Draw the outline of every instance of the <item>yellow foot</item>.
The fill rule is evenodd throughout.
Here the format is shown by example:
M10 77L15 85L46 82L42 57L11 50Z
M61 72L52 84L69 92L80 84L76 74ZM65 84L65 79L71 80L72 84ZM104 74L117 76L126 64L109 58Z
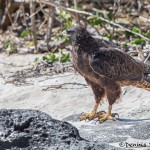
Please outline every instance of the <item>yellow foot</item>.
M110 114L106 113L105 115L98 115L98 119L100 123L101 123L107 120L115 120L116 116L120 117L119 116L117 113L114 113Z
M86 113L85 112L83 113L82 114L79 119L80 119L80 121L88 119L89 121L92 120L97 117L97 116L96 112Z
M102 116L105 112L106 113L105 111L101 111L96 113L94 110L93 112L89 113L82 113L82 115L80 117L80 121L88 119L89 121L94 119L98 117L98 116Z

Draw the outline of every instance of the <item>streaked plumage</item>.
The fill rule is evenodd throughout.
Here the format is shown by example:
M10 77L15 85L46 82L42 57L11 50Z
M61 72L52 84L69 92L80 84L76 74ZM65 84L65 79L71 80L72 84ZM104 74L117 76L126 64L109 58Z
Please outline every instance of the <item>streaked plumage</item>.
M150 76L149 78L150 70L150 66L141 62L137 61L130 56L126 53L117 49L118 48L111 47L104 44L100 45L86 30L85 28L78 26L77 27L73 27L66 32L70 35L70 36L72 43L73 51L72 49L73 63L74 67L79 73L79 74L83 76L87 82L91 87L95 96L97 106L104 96L108 96L107 97L110 107L120 96L121 90L121 86L126 86L131 85L148 90L150 90ZM85 118L87 118L91 119L88 114ZM96 112L97 108L92 110Z

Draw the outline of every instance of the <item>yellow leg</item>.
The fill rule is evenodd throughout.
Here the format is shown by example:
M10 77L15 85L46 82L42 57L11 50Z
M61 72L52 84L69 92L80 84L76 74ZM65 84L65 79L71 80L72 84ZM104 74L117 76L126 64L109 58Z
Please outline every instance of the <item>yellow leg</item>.
M99 103L96 103L92 112L90 113L83 113L80 117L80 121L88 119L89 120L93 120L96 116L97 118L97 112L96 114L97 110L97 109L99 105Z
M115 113L112 114L111 112L112 110L112 105L109 105L108 110L108 112L104 115L98 115L98 120L101 122L103 122L107 120L113 120L114 119L116 115L119 115Z

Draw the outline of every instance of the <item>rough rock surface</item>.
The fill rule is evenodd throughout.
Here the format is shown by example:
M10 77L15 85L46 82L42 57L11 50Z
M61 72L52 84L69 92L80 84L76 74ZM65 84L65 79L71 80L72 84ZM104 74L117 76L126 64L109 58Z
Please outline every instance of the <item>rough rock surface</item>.
M17 149L24 150L30 149L33 150L49 150L53 149L64 150L66 149L73 150L83 149L88 150L93 149L91 150L104 149L114 149L113 147L105 144L87 141L80 137L78 130L75 127L68 123L53 119L48 115L45 113L39 111L29 110L18 110L13 109L9 110L3 109L4 110L0 110L0 150L10 149L13 150L19 150Z
M150 150L150 119L130 119L120 118L116 118L116 121L107 121L103 123L99 124L99 123L95 121L97 120L88 122L82 121L82 125L81 126L81 122L77 121L78 115L73 115L63 119L64 121L68 121L69 122L78 128L79 131L81 136L85 139L105 143L109 143L107 144L112 145L118 148L122 147L123 148L128 148L132 149L133 148L137 148L146 150Z
M91 88L87 86L85 80L79 75L73 72L65 72L67 73L52 76L46 75L46 76L27 78L25 83L17 86L9 83L5 84L5 78L7 82L7 77L11 76L18 70L24 69L30 67L27 65L32 63L36 57L42 57L38 54L32 55L33 54L24 56L25 55L12 55L8 57L4 55L0 55L0 71L1 69L0 78L0 109L26 109L39 110L44 112L50 115L54 118L60 120L66 121L68 122L77 128L82 138L91 141L96 141L96 144L93 142L87 142L84 140L75 140L80 141L77 148L82 150L81 145L87 147L92 144L97 148L97 144L106 146L111 145L115 146L115 150L121 147L120 144L126 143L133 144L128 149L133 149L136 145L143 143L143 147L137 148L140 150L150 150L150 92L145 90L132 87L126 87L122 89L122 95L118 101L113 107L113 113L118 113L120 118L116 122L108 121L101 124L92 121L88 122L82 121L77 121L78 116L83 112L89 112L93 109L94 101L94 97ZM99 106L98 111L107 111L108 106L108 102L104 99L103 103ZM2 137L1 134L6 127L0 123L0 138ZM7 143L3 140L10 142L7 138L0 139L1 143ZM8 137L12 137L18 132L11 133ZM2 110L0 116L0 121L6 117L1 118ZM45 120L43 127L44 126L48 126ZM10 131L13 131L13 125L10 129ZM28 141L30 145L30 142L34 137ZM59 142L55 144L57 148ZM21 148L23 149L27 150L30 148ZM19 134L24 134L26 133L19 132ZM37 134L37 137L40 137L40 134ZM52 149L52 143L49 149ZM34 115L31 113L30 117ZM38 118L41 116L37 114ZM37 130L35 125L35 132ZM144 147L145 143L148 144ZM122 147L125 148L126 144ZM38 144L34 145L38 147ZM4 150L1 147L0 150ZM34 148L38 150L40 148ZM31 128L33 132L34 129ZM5 115L7 116L7 112Z

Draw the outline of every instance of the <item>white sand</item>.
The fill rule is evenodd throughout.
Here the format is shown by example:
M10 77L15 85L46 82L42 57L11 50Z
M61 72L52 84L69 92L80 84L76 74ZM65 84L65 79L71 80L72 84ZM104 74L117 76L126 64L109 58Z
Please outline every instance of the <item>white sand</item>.
M66 117L71 115L78 114L85 111L87 112L91 111L94 105L94 98L91 89L84 87L80 85L66 85L62 87L65 89L50 89L44 92L42 89L47 87L47 85L56 85L64 83L72 83L74 82L86 84L83 78L77 74L71 73L66 73L55 76L51 77L43 77L28 79L31 84L32 85L16 86L12 84L4 84L4 79L0 76L0 109L13 109L11 108L20 109L37 109L45 112L49 114L53 117L57 119L62 119ZM150 92L132 87L128 87L123 90L122 95L119 102L113 106L113 111L119 113L121 118L143 118L147 119L150 118ZM27 65L32 62L33 62L35 58L40 55L13 55L8 57L2 54L0 56L0 69L4 76L10 74L16 70L27 67L28 66L22 67L12 67L14 66L3 64L5 63L10 64L12 63L16 65L21 66ZM107 110L108 104L105 100L104 103L99 108L99 110Z
M143 130L144 125L140 127L140 122L142 123L146 121L142 119L146 119L150 120L150 92L132 87L128 87L123 89L122 95L118 103L114 104L113 108L113 112L117 112L123 120L123 122L113 122L109 124L109 122L102 124L95 125L95 121L88 122L82 121L76 121L76 117L82 112L89 112L93 109L94 103L94 97L91 88L80 85L65 85L58 89L55 88L44 91L43 89L47 88L47 86L51 86L66 83L79 83L86 84L84 78L72 72L49 77L45 76L37 78L31 78L26 80L31 84L27 85L16 86L12 84L5 84L4 79L0 75L0 109L34 109L42 111L47 113L56 119L72 118L68 121L72 124L77 127L81 136L82 137L89 140L99 141L108 143L116 147L119 147L120 142L107 142L114 138L118 141L130 143L136 143L141 142L145 143L149 142L149 139L145 140L140 140L138 133L136 139L130 138L130 132L133 125L139 122L139 130L140 134L146 130L147 135L144 136L150 135L147 131L148 127ZM13 71L19 70L23 68L27 68L29 63L31 64L38 55L25 55L19 56L17 55L8 57L4 55L0 55L0 68L1 72L5 78L12 74ZM103 104L98 109L107 111L108 104L106 99ZM123 129L124 136L122 132L116 134L116 132ZM7 64L11 64L12 63L19 67L15 67ZM138 131L131 130L134 132L138 132Z
M0 78L0 109L5 108L3 109L9 108L9 109L13 108L18 109L37 109L45 112L49 114L54 118L61 119L74 114L78 114L84 111L91 111L93 107L94 103L94 98L90 87L87 88L81 85L67 85L63 86L63 89L50 89L46 91L41 90L49 86L56 85L64 83L74 83L72 82L87 84L82 77L76 74L72 73L61 74L56 76L48 77L43 77L28 79L31 85L17 86L10 84L4 84L3 78ZM150 92L132 87L128 87L123 89L122 95L120 99L119 103L115 104L112 111L119 113L120 117L139 118L146 118L144 119L150 118ZM9 57L1 54L0 57L0 69L3 75L7 75L16 70L27 67L29 66L27 65L33 63L35 57L38 57L42 55L13 55ZM103 105L99 107L99 110L107 110L108 105L106 101L104 101ZM6 64L12 64L20 66L26 66L24 67L16 67Z

